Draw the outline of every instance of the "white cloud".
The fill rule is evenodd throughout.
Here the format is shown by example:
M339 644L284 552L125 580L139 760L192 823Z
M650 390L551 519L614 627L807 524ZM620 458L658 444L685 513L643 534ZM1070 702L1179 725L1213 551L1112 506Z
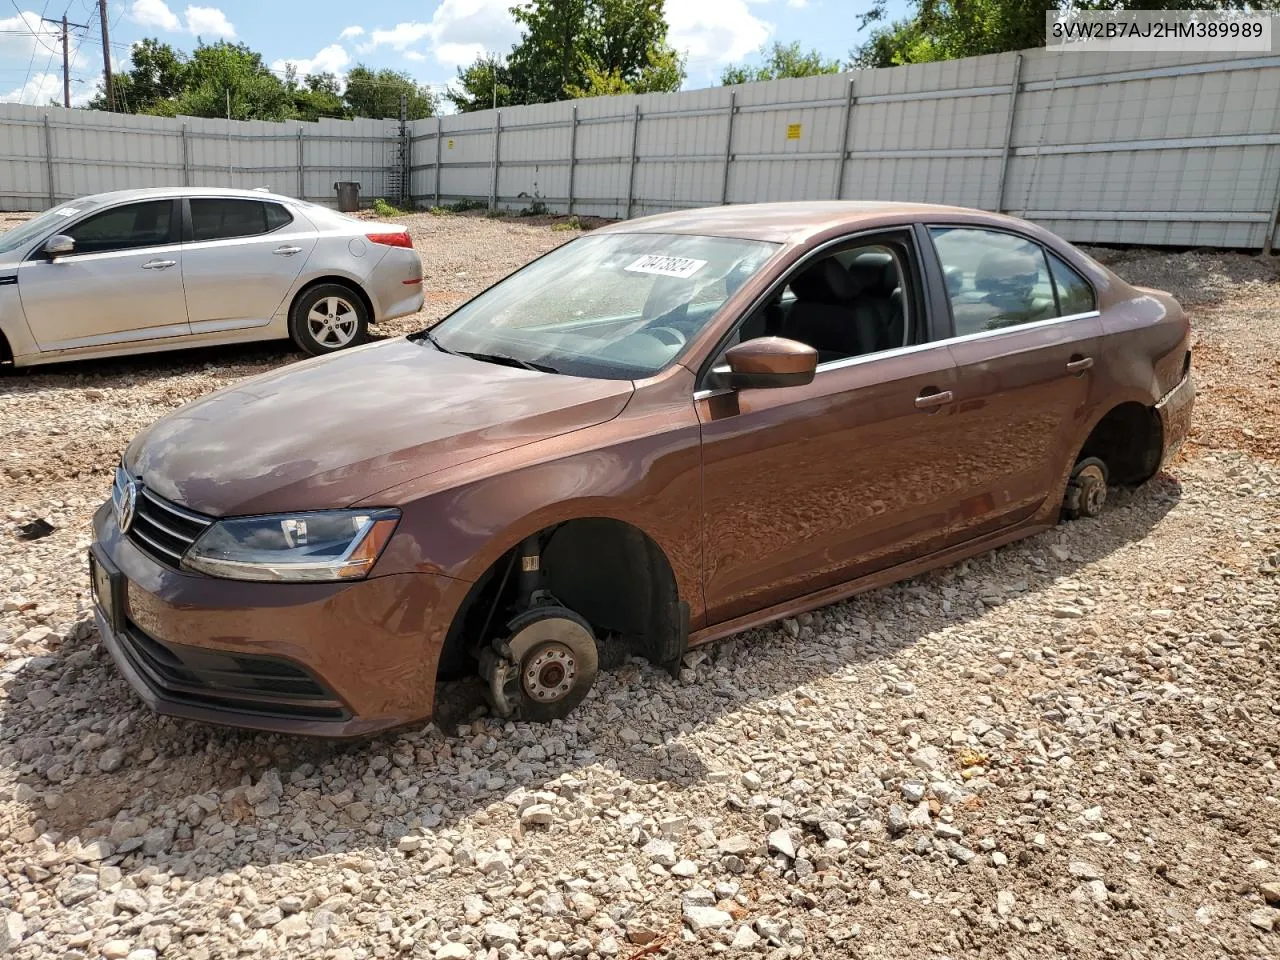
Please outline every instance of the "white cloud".
M134 0L129 9L130 19L142 26L154 28L168 32L184 31L193 35L203 37L233 38L237 35L234 27L220 8L191 5L185 9L185 25L180 17L171 10L165 0Z
M808 6L809 0L787 0L787 6L797 9L802 9Z
M277 72L283 72L288 65L293 65L300 80L309 74L329 72L341 76L351 59L346 50L336 42L320 50L312 58L288 59L277 59L271 63L271 69Z
M406 60L414 62L422 62L427 59L426 55L414 50L409 50L404 52L403 56Z
M202 7L193 5L186 8L187 30L191 34L203 37L210 36L232 39L236 37L236 31L221 9L210 7Z
M669 26L668 40L677 51L688 55L691 61L735 62L760 49L772 35L772 25L753 16L744 0L667 0L665 10Z
M486 51L483 45L471 43L443 43L436 46L433 51L436 58L440 63L448 67L466 66L474 63L477 58L484 56Z
M354 25L345 28L339 35L339 39L348 39L358 37L364 35L365 30L362 26Z
M406 21L389 28L368 30L368 42L360 47L361 52L369 52L379 47L388 47L405 55L408 60L420 60L422 49L412 49L424 44L426 49L439 63L450 68L471 63L478 56L486 52L506 53L519 38L519 31L510 14L511 0L443 0L429 21Z
M38 12L23 11L10 17L0 19L0 63L9 67L7 81L16 84L11 90L0 90L0 102L18 102L44 106L52 100L62 103L61 51L60 28L42 22ZM87 47L73 34L70 61L72 76L72 105L80 105L90 99L94 90L93 82L75 79L95 70L92 45ZM18 77L29 73L22 84L18 86Z
M393 29L376 29L370 32L370 47L389 46L398 51L402 51L431 35L432 24L414 21L398 23Z
M37 54L34 62L42 64L51 52L60 50L60 30L49 24L42 23L40 14L32 11L24 11L19 14L0 20L0 63L25 70L27 64L32 62L33 51ZM44 59L39 55L39 51L44 51Z
M62 81L60 73L38 73L28 79L25 84L0 96L0 102L24 103L29 105L44 106L56 99L60 103L62 96Z
M129 18L143 27L152 27L169 32L175 32L181 30L181 22L178 16L172 12L164 0L134 0L129 10Z

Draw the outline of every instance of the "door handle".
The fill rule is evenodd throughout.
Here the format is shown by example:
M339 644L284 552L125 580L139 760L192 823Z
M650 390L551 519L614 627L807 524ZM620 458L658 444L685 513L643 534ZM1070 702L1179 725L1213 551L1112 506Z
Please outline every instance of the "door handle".
M1084 357L1077 355L1070 360L1066 365L1067 371L1073 374L1080 374L1089 369L1094 365L1094 359L1091 357Z
M152 260L142 264L142 269L149 269L162 270L176 265L177 261L173 260Z
M934 391L936 392L923 393L915 398L915 407L922 410L932 410L951 403L954 399L953 391Z
M292 256L298 253L302 252L302 248L295 246L290 246L287 245L276 248L273 252L274 255L285 256Z

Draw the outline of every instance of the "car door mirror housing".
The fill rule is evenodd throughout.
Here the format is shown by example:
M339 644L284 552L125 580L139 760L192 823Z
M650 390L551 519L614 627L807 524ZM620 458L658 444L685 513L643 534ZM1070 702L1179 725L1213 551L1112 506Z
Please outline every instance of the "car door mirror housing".
M817 353L812 347L794 340L777 337L761 337L741 343L729 349L725 355L726 364L712 371L715 386L733 389L788 387L808 384L814 379L817 363Z
M73 253L75 249L75 241L72 237L64 235L54 235L46 240L41 249L44 254L52 258Z

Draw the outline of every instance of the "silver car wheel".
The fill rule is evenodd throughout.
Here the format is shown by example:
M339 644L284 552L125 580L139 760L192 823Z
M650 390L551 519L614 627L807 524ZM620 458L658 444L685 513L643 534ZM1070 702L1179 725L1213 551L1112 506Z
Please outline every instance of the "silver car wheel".
M317 343L326 347L336 349L346 346L353 341L359 328L359 319L354 305L341 297L329 296L317 301L308 312L307 321L309 331Z

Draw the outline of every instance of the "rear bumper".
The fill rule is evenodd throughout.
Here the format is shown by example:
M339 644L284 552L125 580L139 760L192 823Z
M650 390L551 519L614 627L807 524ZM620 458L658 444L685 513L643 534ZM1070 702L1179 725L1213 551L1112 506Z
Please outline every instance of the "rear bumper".
M1163 447L1161 459L1161 467L1167 465L1178 453L1187 438L1196 394L1196 390L1192 376L1189 371L1179 384L1156 404L1156 409L1161 418L1163 438Z
M159 713L218 724L285 733L344 738L362 736L428 718L433 710L436 666L451 619L469 585L448 578L424 574L401 574L348 583L284 584L238 582L185 573L166 566L139 550L118 528L113 512L106 505L94 517L93 557L109 571L118 571L113 617L95 602L95 618L103 641L124 677L146 704Z
M422 263L416 252L410 249L394 247L390 249L373 270L368 281L370 294L375 306L374 320L388 320L414 313L422 308L425 297L424 292Z

